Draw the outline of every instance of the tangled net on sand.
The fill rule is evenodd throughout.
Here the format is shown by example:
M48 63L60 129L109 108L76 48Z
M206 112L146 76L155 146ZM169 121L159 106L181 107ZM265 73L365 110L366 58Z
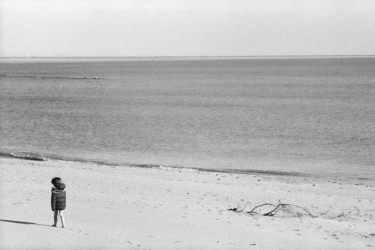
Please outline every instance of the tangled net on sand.
M272 216L285 217L296 217L309 216L314 218L316 217L305 208L296 205L290 204L280 203L276 205L268 203L267 203L256 206L246 213L252 215ZM232 211L238 213L244 211L248 204L248 203L243 207L245 208L240 209L239 207L235 208L231 208L227 210Z

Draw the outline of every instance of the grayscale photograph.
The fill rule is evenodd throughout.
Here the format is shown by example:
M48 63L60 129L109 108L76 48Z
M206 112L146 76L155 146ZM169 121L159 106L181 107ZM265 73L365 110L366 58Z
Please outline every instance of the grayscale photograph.
M346 250L375 249L375 0L52 0L0 0L0 250L79 250L83 249L196 250Z

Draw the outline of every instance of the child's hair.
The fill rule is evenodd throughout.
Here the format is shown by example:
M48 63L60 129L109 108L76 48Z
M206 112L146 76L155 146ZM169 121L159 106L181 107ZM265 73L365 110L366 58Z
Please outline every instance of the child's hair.
M56 187L58 187L59 186L61 182L61 178L57 177L56 177L52 179L51 183Z

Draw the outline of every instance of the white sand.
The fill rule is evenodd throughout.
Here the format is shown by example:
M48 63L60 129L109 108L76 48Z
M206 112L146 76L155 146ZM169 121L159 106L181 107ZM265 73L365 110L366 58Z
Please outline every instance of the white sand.
M99 166L94 164L54 161L38 162L2 158L1 163L0 249L197 249L353 249L375 249L375 184L360 185L330 182L288 177L242 175L159 169L147 169L124 167ZM255 206L264 203L276 203L280 200L285 203L290 203L304 207L319 217L313 218L307 216L291 218L256 216L228 211L227 209L248 203L246 211ZM63 229L60 222L58 228L50 227L53 223L53 213L50 206L50 180L56 176L60 176L67 187L67 206L65 213L67 227Z

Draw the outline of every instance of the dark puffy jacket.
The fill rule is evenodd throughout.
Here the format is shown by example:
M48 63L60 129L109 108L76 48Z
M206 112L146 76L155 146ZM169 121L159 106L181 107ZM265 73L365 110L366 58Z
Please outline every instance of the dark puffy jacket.
M62 190L58 190L54 188L53 188L51 192L52 192L51 197L51 203L52 211L59 210L64 210L66 207L66 192Z

